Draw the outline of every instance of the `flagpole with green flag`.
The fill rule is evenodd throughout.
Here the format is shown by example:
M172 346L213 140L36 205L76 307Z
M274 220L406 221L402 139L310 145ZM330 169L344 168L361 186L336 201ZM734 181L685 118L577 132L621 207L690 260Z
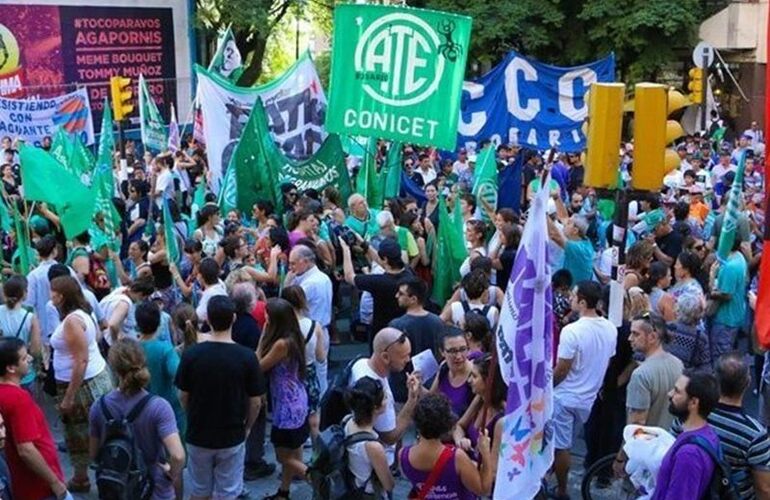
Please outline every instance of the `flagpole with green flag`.
M115 140L113 130L112 115L108 100L105 97L101 133L95 169L91 184L93 190L96 197L95 213L101 212L104 220L105 232L112 239L120 225L120 217L112 201L114 190L113 163L113 153L115 145ZM111 245L114 250L118 245Z
M26 228L21 219L18 208L16 205L13 209L13 214L14 228L16 235L16 241L17 251L19 258L19 269L20 273L26 276L30 272L29 249L29 242Z
M163 225L164 237L166 245L167 258L169 263L178 263L180 257L180 253L178 244L174 229L174 224L168 203L168 198L164 198L163 203Z
M474 183L472 189L472 193L476 198L476 205L480 209L481 219L488 224L492 222L489 212L495 213L497 207L498 189L498 177L496 157L496 151L494 147L490 145L483 149L478 155L476 173Z
M740 158L737 172L730 191L728 203L724 216L718 243L717 248L717 259L723 263L728 259L735 241L737 228L737 224L741 209L742 199L742 190L745 168L746 151L744 151Z
M401 184L402 162L402 143L394 141L390 144L385 161L384 199L388 199L399 196Z
M434 279L433 283L432 298L436 303L442 305L451 297L454 285L461 280L459 269L467 255L463 230L463 222L459 207L459 198L455 197L452 215L448 213L445 197L440 196L438 210L439 217L438 232L433 253L432 271Z

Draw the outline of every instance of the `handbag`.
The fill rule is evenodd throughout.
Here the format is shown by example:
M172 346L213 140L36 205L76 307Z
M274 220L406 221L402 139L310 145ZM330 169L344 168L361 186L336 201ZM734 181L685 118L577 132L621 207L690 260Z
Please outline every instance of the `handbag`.
M414 495L415 489L413 488L408 497L409 500L424 500L430 491L435 485L449 460L454 454L454 447L450 446L445 446L431 472L417 494L418 495Z
M50 396L55 397L57 393L57 383L55 378L54 367L54 350L51 346L50 351L50 357L48 366L45 372L45 376L43 382L43 391Z

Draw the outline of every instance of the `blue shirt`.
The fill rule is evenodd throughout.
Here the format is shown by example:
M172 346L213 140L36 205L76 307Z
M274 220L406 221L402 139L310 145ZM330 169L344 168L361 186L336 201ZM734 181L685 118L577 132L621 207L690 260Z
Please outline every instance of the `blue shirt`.
M580 240L567 240L564 249L564 258L562 268L568 270L571 274L573 279L573 283L577 283L581 281L591 280L593 276L593 265L595 253L593 246L589 240L582 239Z
M721 303L714 318L714 322L731 327L739 327L744 325L746 318L748 271L746 260L741 252L732 252L725 263L721 265L717 275L716 286L719 292L730 294L730 299Z

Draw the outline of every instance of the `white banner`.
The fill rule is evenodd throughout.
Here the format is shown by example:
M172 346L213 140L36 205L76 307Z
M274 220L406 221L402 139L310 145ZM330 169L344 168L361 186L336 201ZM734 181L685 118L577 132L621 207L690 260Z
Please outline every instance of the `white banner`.
M197 65L198 85L197 98L202 110L203 128L211 177L209 181L214 192L218 191L223 172L227 166L257 97L262 98L268 117L269 126L275 141L289 158L300 160L306 159L317 151L327 136L324 126L327 101L311 57L306 53L278 79L263 86L250 88L236 86L219 76Z
M60 126L71 135L77 133L84 144L89 145L94 143L93 121L91 115L87 90L83 88L74 92L53 98L33 99L12 99L0 98L0 137L8 136L14 139L18 138L39 146L42 139L47 136L52 138Z

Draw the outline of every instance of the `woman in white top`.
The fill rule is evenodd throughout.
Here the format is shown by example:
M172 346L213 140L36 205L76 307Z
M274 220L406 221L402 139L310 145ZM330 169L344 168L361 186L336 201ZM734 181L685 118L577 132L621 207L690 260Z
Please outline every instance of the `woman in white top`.
M213 204L207 204L199 210L197 215L198 223L198 227L193 234L193 238L201 242L204 256L215 257L219 243L223 236L219 223L221 222L221 218L218 205Z
M88 472L89 459L88 450L89 435L88 418L91 405L103 395L112 390L112 381L105 362L98 348L98 331L91 307L84 297L77 279L70 276L62 276L51 280L51 301L58 311L61 322L52 335L50 341L53 359L51 363L56 381L56 397L57 407L64 425L66 445L75 474L68 484L68 490L73 493L90 491Z
M27 279L20 275L13 275L3 284L3 291L5 298L5 304L0 306L0 334L4 337L13 337L22 340L27 346L28 351L35 359L40 359L41 351L41 334L39 322L35 314L22 306L27 294ZM31 393L36 376L36 370L31 366L29 371L19 383L22 387Z
M307 300L303 289L299 286L288 286L282 292L280 296L291 304L297 316L301 334L305 340L306 376L305 384L307 389L309 412L308 422L310 427L311 438L315 438L319 433L320 418L318 412L321 397L320 382L318 375L317 365L324 363L326 359L326 346L328 342L322 325L306 316L307 310Z
M347 447L348 459L348 467L354 478L356 487L363 493L362 497L375 499L388 498L388 492L393 490L395 483L388 461L383 444L377 440L377 434L374 430L374 421L386 409L384 388L380 380L365 376L357 381L348 391L346 395L346 402L352 413L352 418L347 417L344 424L345 436L350 436L358 434Z
M486 224L483 221L472 219L466 222L465 236L468 249L468 256L462 264L460 268L460 272L461 276L466 276L470 271L470 263L476 258L480 256L487 256L487 251L485 237Z

